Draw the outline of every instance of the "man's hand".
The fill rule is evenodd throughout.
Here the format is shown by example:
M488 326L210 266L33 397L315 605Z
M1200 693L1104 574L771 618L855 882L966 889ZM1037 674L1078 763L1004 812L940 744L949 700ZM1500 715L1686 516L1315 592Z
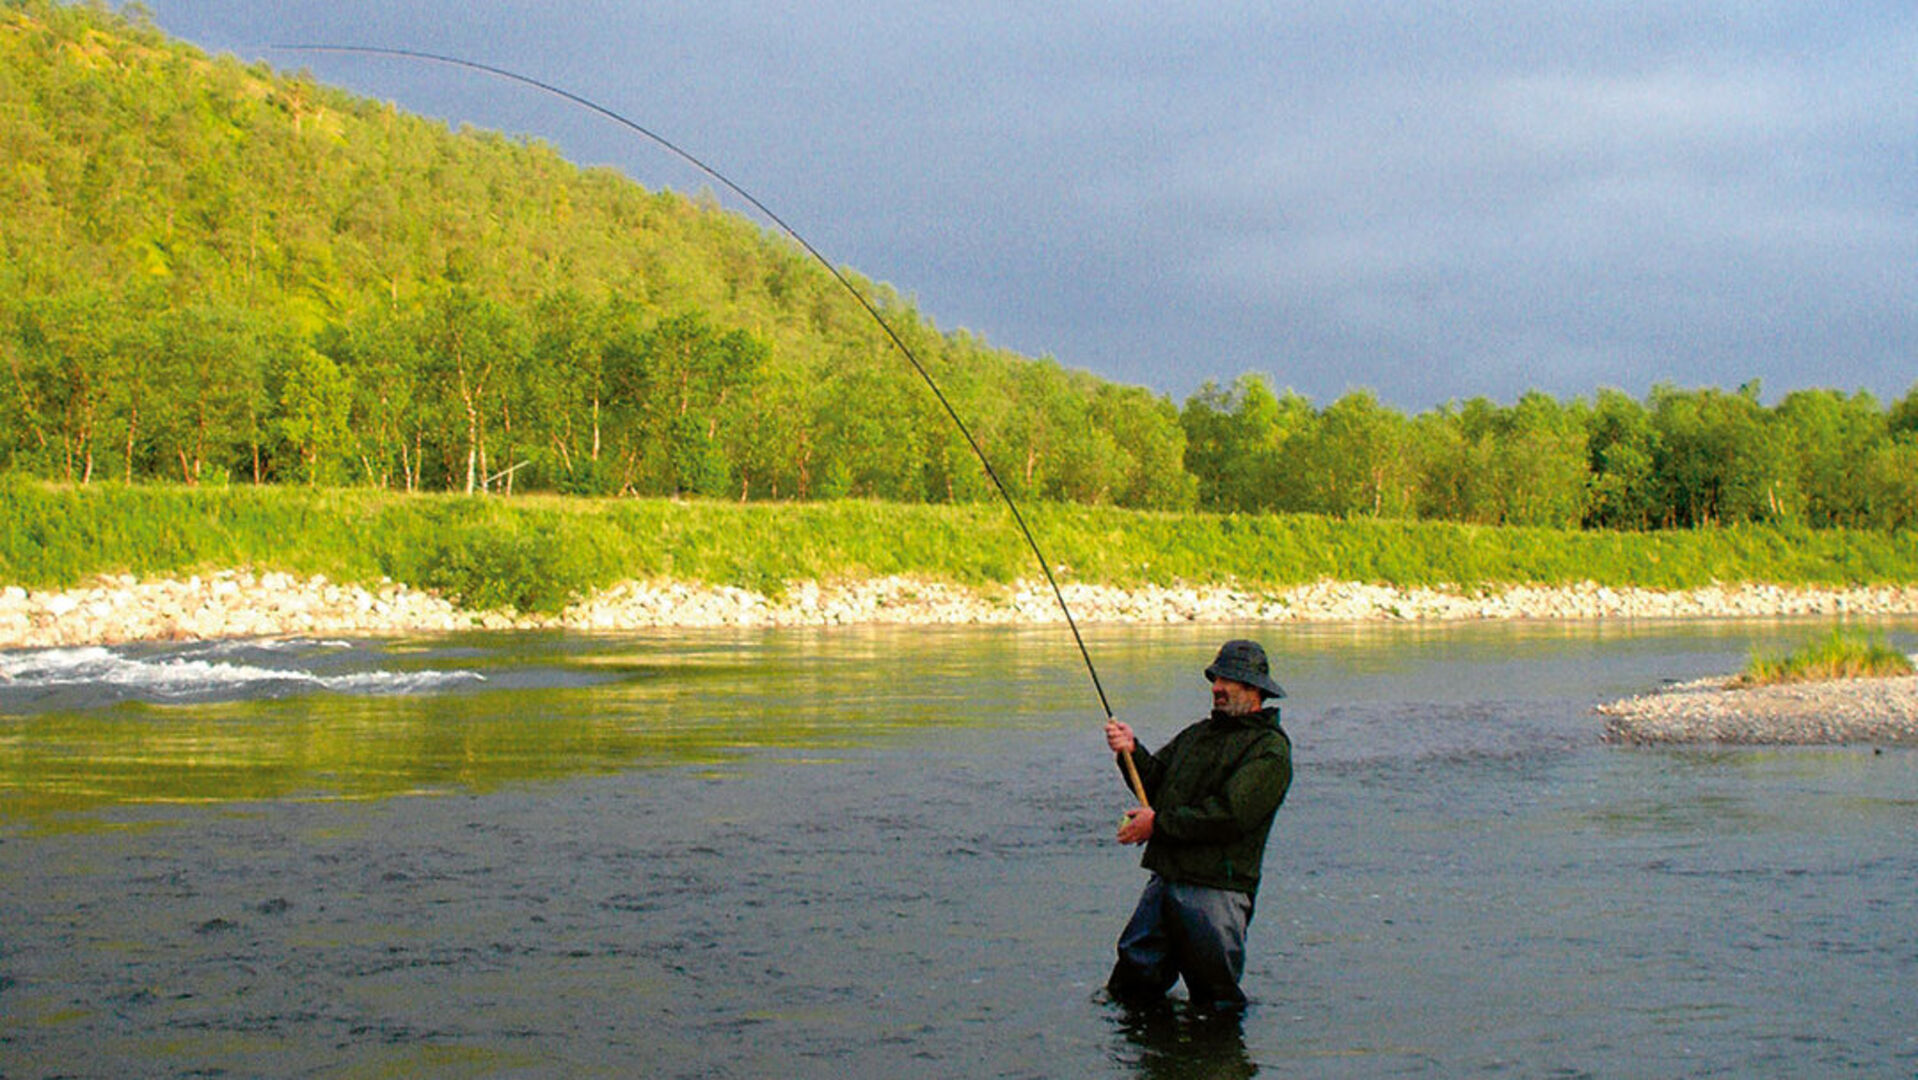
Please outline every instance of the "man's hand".
M1109 719L1105 726L1105 733L1110 749L1115 753L1129 753L1136 749L1136 739L1132 730L1128 725L1115 719Z
M1118 841L1128 845L1144 844L1151 838L1155 813L1150 807L1134 807L1126 811L1125 820L1121 825L1117 834Z

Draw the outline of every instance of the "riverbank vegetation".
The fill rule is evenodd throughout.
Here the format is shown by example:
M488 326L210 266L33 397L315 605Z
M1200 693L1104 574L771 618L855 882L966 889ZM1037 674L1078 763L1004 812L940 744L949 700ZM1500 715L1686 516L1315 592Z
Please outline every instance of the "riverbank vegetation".
M1911 658L1877 638L1841 627L1835 627L1825 634L1783 654L1759 653L1753 655L1733 685L1752 686L1837 679L1902 676L1915 674Z
M461 503L347 498L324 489L539 496L509 518L533 533L521 551L490 526L472 526L504 561L547 558L539 530L561 520L610 534L683 512L653 498L851 504L753 514L754 526L874 515L936 530L996 520L989 481L939 405L839 284L786 239L705 199L646 189L609 170L576 168L543 143L445 126L263 66L206 54L165 37L139 10L0 0L0 473L72 484L274 485L313 490L285 507L343 506L482 522L510 515ZM1366 578L1410 573L1464 581L1543 574L1593 561L1595 578L1668 575L1671 563L1733 566L1732 576L1843 574L1906 541L1855 534L1918 526L1918 388L1894 403L1836 390L1800 390L1766 406L1758 389L1657 388L1641 400L1610 389L1566 402L1533 392L1506 406L1477 397L1406 416L1359 389L1321 407L1257 374L1206 385L1182 404L937 327L907 296L848 272L951 398L1014 496L1132 534L1164 527L1167 553L1110 557L1093 548L1063 559L1086 573L1203 573L1180 555L1189 544L1243 573L1347 572ZM957 555L951 572L999 574L1016 550ZM1607 533L1729 528L1724 535L1625 542ZM1216 538L1226 529L1287 569L1273 571ZM638 498L624 510L597 501L563 508L551 495ZM431 561L434 533L387 561ZM791 554L760 550L761 575L780 577ZM1214 515L1195 519L1105 514L1105 508ZM721 551L703 571L726 577L739 556ZM643 567L646 548L607 558ZM1474 526L1520 526L1544 532L1484 533ZM169 492L147 507L192 505Z
M845 499L819 503L739 503L728 500L527 496L512 499L300 487L56 484L14 478L0 481L0 583L36 588L69 586L104 573L166 578L247 566L370 584L383 578L440 591L467 607L549 611L618 581L665 579L747 587L775 595L791 583L903 575L977 586L1035 579L1040 575L1008 512L999 504L920 505ZM1631 533L1332 518L1319 515L1180 513L1038 502L1028 508L1028 519L1061 580L1114 585L1226 585L1257 590L1330 580L1469 589L1525 584L1689 589L1736 581L1818 585L1890 584L1918 581L1918 533L1766 526Z

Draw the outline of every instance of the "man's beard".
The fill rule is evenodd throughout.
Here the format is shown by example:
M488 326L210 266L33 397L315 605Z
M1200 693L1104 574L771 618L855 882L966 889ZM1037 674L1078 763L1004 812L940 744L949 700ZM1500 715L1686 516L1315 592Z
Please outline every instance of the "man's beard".
M1214 710L1226 716L1243 716L1258 712L1260 705L1258 699L1240 698L1222 694L1214 694Z

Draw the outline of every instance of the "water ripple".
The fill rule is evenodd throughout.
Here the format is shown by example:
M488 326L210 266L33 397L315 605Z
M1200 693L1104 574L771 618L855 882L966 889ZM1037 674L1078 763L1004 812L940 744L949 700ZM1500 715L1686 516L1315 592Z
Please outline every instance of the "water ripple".
M0 711L53 704L63 707L96 707L128 700L174 703L284 697L318 691L367 696L429 694L485 680L478 672L467 670L353 670L328 673L312 670L312 655L351 647L342 642L232 642L163 654L97 646L0 653Z

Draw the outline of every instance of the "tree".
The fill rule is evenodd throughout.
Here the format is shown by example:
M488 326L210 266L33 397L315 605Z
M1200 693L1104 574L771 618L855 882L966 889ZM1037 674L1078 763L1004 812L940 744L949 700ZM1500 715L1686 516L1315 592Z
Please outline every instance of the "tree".
M427 304L420 347L429 379L452 393L452 399L443 401L454 408L450 417L440 409L444 427L458 431L454 438L462 448L463 489L468 495L487 489L491 465L488 449L489 423L494 414L494 399L508 375L507 369L522 350L522 325L511 309L456 282L435 295Z
M543 295L534 307L532 356L539 373L532 388L538 394L549 417L548 435L563 476L561 489L584 494L604 493L597 466L601 449L601 422L607 390L602 309L569 285Z
M731 463L739 499L805 499L811 497L818 449L816 383L811 374L793 365L767 365L753 380L747 392L733 394L724 409L719 426L725 458Z
M339 464L348 443L348 426L352 394L351 383L329 357L309 347L298 347L281 354L275 378L277 386L274 428L281 440L292 449L299 462L299 472L308 485L337 480Z
M645 453L649 443L648 420L648 379L645 335L649 320L642 306L620 298L612 298L601 311L598 330L601 382L600 395L594 407L591 485L601 492L623 492L636 490L645 469Z
M1310 481L1300 457L1316 437L1318 419L1309 401L1292 391L1277 396L1262 375L1243 374L1225 391L1208 380L1179 414L1186 441L1185 467L1194 477L1199 505L1208 509L1247 512L1306 509L1311 502Z
M1402 415L1383 406L1371 390L1354 390L1344 395L1322 412L1308 465L1310 510L1342 517L1408 517L1413 505L1414 472L1405 452L1409 442L1410 424Z
M1797 391L1784 397L1773 413L1777 426L1796 465L1795 488L1803 506L1792 508L1814 527L1860 527L1871 518L1872 491L1866 473L1870 462L1890 439L1885 412L1870 394L1861 392L1848 396L1829 389Z
M1646 529L1669 517L1655 470L1662 453L1649 411L1640 403L1616 389L1601 390L1587 421L1588 464L1590 491L1585 518L1586 527L1620 529Z
M912 501L924 499L920 471L927 458L927 425L921 422L922 410L899 393L900 381L865 359L855 345L829 362L827 376L821 380L817 493L823 498L854 497Z
M0 374L6 381L0 392L0 454L4 454L7 466L31 473L48 471L52 466L55 423L48 413L50 402L45 357L29 350L27 342L34 332L25 313L14 309L18 297L0 300L5 306L5 332L0 336Z
M93 288L83 287L23 303L15 379L23 411L45 425L41 438L54 445L60 473L68 481L86 484L93 478L119 364L121 307L112 296Z
M1488 398L1476 397L1462 404L1453 403L1419 415L1413 420L1411 438L1419 477L1415 510L1419 517L1484 524L1498 522L1503 512L1496 456L1500 409Z
M237 456L245 445L246 402L265 377L264 356L258 327L245 309L195 306L177 309L158 320L158 339L152 358L159 390L148 424L155 450L154 474L175 475L184 483L197 484L204 479L209 462L226 462Z
M1654 465L1672 524L1696 526L1782 519L1792 493L1782 441L1775 439L1759 401L1757 384L1748 384L1732 395L1713 389L1685 392L1663 384L1652 391L1651 419L1659 450Z
M667 490L676 494L725 495L731 471L720 450L718 422L729 395L746 384L771 355L767 343L742 330L719 331L702 312L690 311L660 321L644 335L638 347L644 375L640 383L642 426L663 448Z
M1494 467L1500 493L1501 523L1566 528L1578 526L1584 515L1587 502L1586 485L1589 455L1588 438L1580 411L1565 407L1546 394L1530 390L1498 418Z
M1184 468L1186 443L1179 412L1170 399L1141 388L1099 382L1095 389L1092 404L1092 423L1108 433L1122 455L1123 473L1114 501L1125 507L1161 510L1189 510L1196 504L1197 482Z
M1870 525L1899 531L1918 528L1918 432L1905 431L1878 447L1863 469L1865 486L1871 508Z
M345 323L331 325L320 336L316 348L334 361L351 386L349 453L358 465L358 475L366 484L383 488L394 487L395 470L403 490L418 491L422 481L422 445L426 434L421 399L429 390L422 382L425 365L418 348L425 335L416 318L377 303L361 310Z
M1914 383L1904 396L1891 406L1886 422L1889 435L1895 436L1918 433L1918 383Z

